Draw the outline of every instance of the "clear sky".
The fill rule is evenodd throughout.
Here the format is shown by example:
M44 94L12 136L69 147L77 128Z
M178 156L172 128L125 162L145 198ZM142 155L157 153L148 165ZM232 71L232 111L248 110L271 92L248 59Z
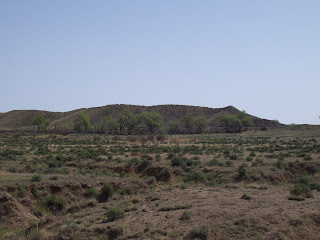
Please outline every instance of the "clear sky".
M166 0L156 1L144 0L94 1L69 0L33 1L0 0L0 113L16 109L37 109L55 111L66 111L78 108L118 104L156 105L161 104L181 104L212 107L222 107L232 105L253 115L269 119L276 119L283 123L303 123L320 124L320 0L240 0L208 0Z

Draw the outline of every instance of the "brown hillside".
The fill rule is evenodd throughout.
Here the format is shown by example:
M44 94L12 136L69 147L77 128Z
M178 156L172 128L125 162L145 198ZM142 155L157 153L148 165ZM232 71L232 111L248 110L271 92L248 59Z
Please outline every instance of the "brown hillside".
M169 121L175 121L179 122L187 113L194 115L206 115L209 119L209 126L213 128L217 128L221 127L219 120L222 115L237 115L240 111L234 107L230 106L223 108L214 108L180 105L166 105L148 106L126 105L106 105L108 106L80 109L67 112L53 112L34 110L15 110L5 113L0 113L0 131L32 131L36 128L31 123L32 117L39 113L43 114L46 119L50 119L52 121L49 127L51 131L55 128L59 131L71 130L78 112L83 111L87 112L93 125L96 125L102 122L108 115L111 115L116 118L122 110L127 109L136 114L146 111L155 111L160 113L163 117L165 125L166 127ZM282 125L272 121L253 116L254 127L259 128L263 127L270 128L280 128Z

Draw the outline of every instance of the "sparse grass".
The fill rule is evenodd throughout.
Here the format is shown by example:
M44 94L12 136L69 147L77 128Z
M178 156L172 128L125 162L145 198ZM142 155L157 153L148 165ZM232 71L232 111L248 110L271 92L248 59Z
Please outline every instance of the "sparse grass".
M314 195L316 199L307 199L313 209L319 195L313 191L320 191L319 178L320 140L316 135L315 139L308 138L292 137L256 136L261 133L245 132L240 135L227 134L174 136L174 141L169 137L163 144L154 137L141 137L143 145L138 141L140 137L136 137L131 141L129 137L120 135L115 138L102 134L97 135L85 134L53 137L33 135L17 137L0 135L0 166L1 174L0 185L16 198L19 203L32 214L46 223L38 226L54 236L59 230L59 221L63 222L62 229L68 239L76 238L80 232L79 239L90 239L93 235L98 238L102 236L107 239L128 238L138 232L137 239L155 239L160 238L213 239L215 234L237 239L258 239L267 229L272 231L273 223L265 227L248 220L234 227L225 227L222 214L217 217L219 228L207 220L212 211L220 204L228 207L229 202L221 203L221 199L230 194L228 201L236 198L234 205L241 202L239 212L244 211L242 207L264 199L270 193L278 198L272 200L282 207L290 190L290 199L300 201ZM127 226L118 231L115 223L122 223L126 225L134 219L146 223L143 227L138 226L133 233ZM157 228L157 217L153 218L152 214L157 215L164 221L173 222L172 227L163 232ZM211 223L206 236L205 229L195 228L188 232L190 225ZM292 227L298 225L293 221L289 221L284 214L285 221ZM177 232L172 229L180 222L181 227ZM107 217L106 210L110 210L114 217ZM71 219L77 225L77 229L70 223ZM305 210L310 206L298 205ZM271 134L269 129L262 134ZM244 203L251 198L255 201ZM245 211L253 213L250 208ZM122 210L126 217L122 218ZM267 203L260 202L266 207ZM238 211L234 216L239 217ZM209 209L206 203L211 204ZM284 207L284 212L289 210Z
M168 206L162 207L158 210L161 211L172 211L184 209L188 209L192 208L192 205L190 204L186 204L188 205L182 205Z

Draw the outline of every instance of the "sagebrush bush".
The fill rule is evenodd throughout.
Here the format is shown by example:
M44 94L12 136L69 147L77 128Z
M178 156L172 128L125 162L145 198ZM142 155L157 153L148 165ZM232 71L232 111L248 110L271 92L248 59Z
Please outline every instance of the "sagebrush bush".
M184 182L191 182L200 183L204 183L208 180L207 179L204 173L200 171L192 171L194 172L190 172L183 178Z
M66 201L65 200L54 195L50 196L45 199L45 203L46 207L52 211L62 210L65 206L66 205Z
M313 196L311 192L311 188L309 184L302 183L298 183L294 185L294 186L290 191L291 195L295 197L309 198Z
M247 165L245 164L243 164L239 166L238 171L238 178L240 179L242 179L246 176L247 172L247 168L246 170Z
M112 184L110 183L105 183L102 188L98 196L98 201L101 202L106 202L114 193L114 189Z
M107 209L106 216L107 217L109 221L113 221L124 218L124 211L122 209L118 208L112 208L108 210Z
M181 216L180 219L180 220L187 221L185 220L190 220L192 216L192 213L189 211L184 211Z
M24 186L20 186L17 191L17 196L20 198L22 198L26 196L27 191L25 187Z
M209 227L207 226L201 226L194 228L191 230L190 231L187 237L189 238L187 239L194 239L205 240L209 239Z
M42 179L40 175L34 175L33 177L32 175L31 181L34 182L41 182Z

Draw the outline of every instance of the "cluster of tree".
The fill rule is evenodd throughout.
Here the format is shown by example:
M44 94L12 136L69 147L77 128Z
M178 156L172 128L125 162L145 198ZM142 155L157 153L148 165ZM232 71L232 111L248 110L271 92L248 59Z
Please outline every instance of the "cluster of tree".
M42 132L46 133L47 132L47 128L50 124L52 122L48 119L45 119L43 115L42 114L38 114L34 116L31 121L33 125L37 126L37 131L38 133Z
M167 129L164 129L164 122L162 116L157 112L143 112L139 114L135 114L126 108L115 117L110 115L101 121L100 123L93 126L87 113L85 112L79 112L76 117L73 124L73 131L77 133L82 133L93 132L111 134L124 134L126 135L147 133L152 134L159 132L171 134L186 133L192 134L194 133L199 134L208 132L209 126L209 120L206 116L202 115L195 116L189 113L184 116L181 120L167 122ZM253 125L252 118L244 111L236 115L226 115L220 118L220 122L223 126L226 132L230 133L233 132L242 132L244 129ZM32 123L38 127L38 132L47 132L47 128L50 124L50 120L46 119L40 113L32 118ZM182 125L185 129L180 129Z
M246 128L252 126L253 124L252 118L244 111L241 111L237 116L235 115L231 115L223 116L220 120L220 121L224 126L225 130L229 133L234 132L242 132L244 128Z
M123 110L116 119L110 115L99 124L93 127L90 122L88 115L84 112L80 112L77 117L74 123L74 130L79 133L80 132L87 132L91 129L98 133L119 134L126 134L128 135L138 133L142 129L146 130L151 134L152 134L162 129L164 124L162 116L157 112L143 112L140 114L135 114L128 110Z

